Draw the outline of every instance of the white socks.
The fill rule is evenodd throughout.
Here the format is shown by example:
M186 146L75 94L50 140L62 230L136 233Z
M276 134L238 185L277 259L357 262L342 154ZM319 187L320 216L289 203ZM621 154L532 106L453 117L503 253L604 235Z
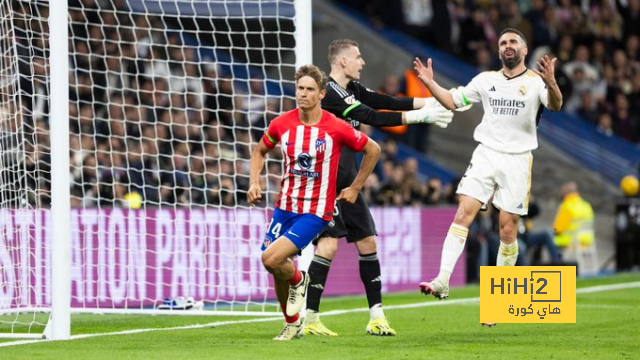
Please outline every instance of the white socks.
M468 233L468 228L452 223L445 239L441 256L441 263L440 272L437 278L445 284L448 284L451 275L459 258L463 251Z
M317 312L313 310L307 309L307 311L305 317L305 324L311 324L316 322L319 321L319 312Z
M373 320L377 318L379 318L384 317L384 313L382 308L382 304L380 303L379 303L370 308L370 319Z
M514 266L517 261L518 253L518 244L517 240L511 244L506 244L501 239L499 249L497 257L497 261L496 266Z

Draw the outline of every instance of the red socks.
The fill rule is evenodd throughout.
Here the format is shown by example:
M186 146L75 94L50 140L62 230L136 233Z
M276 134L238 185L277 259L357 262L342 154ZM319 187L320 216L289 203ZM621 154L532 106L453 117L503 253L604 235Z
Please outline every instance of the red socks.
M300 271L296 268L293 277L286 281L292 286L296 286L299 285L302 280L302 275Z
M284 315L286 323L290 324L291 323L297 322L300 318L300 314L298 312L295 316L291 317L286 315L286 304L284 305L281 304L281 309Z

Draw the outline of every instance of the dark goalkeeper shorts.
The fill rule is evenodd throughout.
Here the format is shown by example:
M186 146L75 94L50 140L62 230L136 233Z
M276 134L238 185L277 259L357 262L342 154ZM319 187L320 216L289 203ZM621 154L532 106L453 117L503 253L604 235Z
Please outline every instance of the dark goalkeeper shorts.
M337 202L335 207L333 221L326 227L324 232L319 237L330 237L337 238L346 237L347 241L351 243L361 240L368 236L377 235L375 225L367 204L360 193L357 199L353 204L341 201ZM317 239L312 243L317 244Z

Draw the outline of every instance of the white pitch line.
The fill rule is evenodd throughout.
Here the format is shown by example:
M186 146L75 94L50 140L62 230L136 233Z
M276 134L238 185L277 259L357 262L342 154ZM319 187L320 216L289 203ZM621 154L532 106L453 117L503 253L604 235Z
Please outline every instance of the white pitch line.
M274 317L254 319L213 322L205 324L197 324L166 328L159 328L141 329L104 333L75 335L70 337L70 340L76 340L96 337L125 335L159 331L168 331L197 329L209 327L217 327L229 325L278 321L282 321L282 316L279 315ZM409 304L385 306L385 310L406 309L440 306L463 305L480 302L480 297L460 299L434 302L424 302ZM625 283L608 285L602 285L577 289L576 294L582 294L609 291L620 290L640 287L640 282ZM360 309L338 310L329 311L321 313L324 316L332 316L353 313L368 312L369 308L358 308ZM0 343L0 347L5 347L38 343L47 342L52 340L22 340L13 342Z
M632 306L634 305L616 305L594 304L578 304L576 305L580 308L590 308L607 309L628 310L640 310L640 305Z
M638 282L624 283L618 284L606 285L594 286L585 288L577 289L576 294L582 294L598 292L626 289L640 287L640 281Z

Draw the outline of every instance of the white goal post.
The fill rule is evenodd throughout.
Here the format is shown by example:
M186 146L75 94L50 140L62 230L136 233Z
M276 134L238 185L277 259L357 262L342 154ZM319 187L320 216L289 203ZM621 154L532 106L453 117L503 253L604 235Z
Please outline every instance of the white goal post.
M262 179L266 195L263 207L250 209L245 200L250 150L272 118L294 106L293 75L298 66L311 63L311 0L0 0L0 245L0 337L66 339L71 335L70 313L115 313L273 315L277 308L270 280L260 263L260 245L272 202L279 189L282 160L271 156Z

